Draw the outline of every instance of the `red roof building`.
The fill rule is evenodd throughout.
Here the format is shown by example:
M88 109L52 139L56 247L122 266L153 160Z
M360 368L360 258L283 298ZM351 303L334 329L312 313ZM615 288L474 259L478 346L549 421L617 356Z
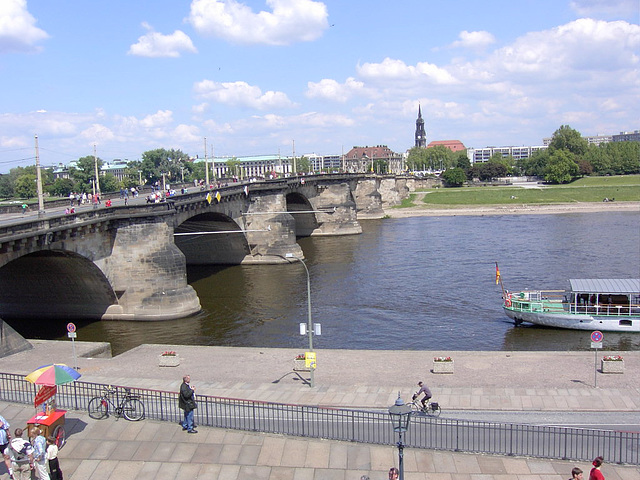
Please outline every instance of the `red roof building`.
M443 141L433 141L428 144L426 148L430 148L435 146L440 145L444 146L453 152L464 151L466 148L463 143L458 140L445 140Z

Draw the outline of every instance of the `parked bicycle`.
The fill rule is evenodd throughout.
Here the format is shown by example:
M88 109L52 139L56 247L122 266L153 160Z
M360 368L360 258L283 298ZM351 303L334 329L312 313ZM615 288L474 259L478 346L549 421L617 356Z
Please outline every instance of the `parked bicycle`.
M118 389L111 386L104 388L101 396L94 397L89 401L88 408L89 416L94 419L100 419L108 417L110 407L117 417L123 417L128 420L133 421L138 421L144 418L145 408L139 396L131 393L130 389L125 388L125 394L119 402Z
M434 417L438 417L441 413L441 408L438 402L428 402L425 408L422 403L421 400L414 395L411 405L412 411L416 413L423 413L429 416Z

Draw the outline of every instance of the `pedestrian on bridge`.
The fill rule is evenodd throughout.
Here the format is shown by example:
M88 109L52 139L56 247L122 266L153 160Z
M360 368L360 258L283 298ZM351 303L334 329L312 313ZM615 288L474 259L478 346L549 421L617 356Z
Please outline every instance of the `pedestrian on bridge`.
M589 480L606 480L600 469L604 461L602 456L597 456L592 463L593 467L590 472Z

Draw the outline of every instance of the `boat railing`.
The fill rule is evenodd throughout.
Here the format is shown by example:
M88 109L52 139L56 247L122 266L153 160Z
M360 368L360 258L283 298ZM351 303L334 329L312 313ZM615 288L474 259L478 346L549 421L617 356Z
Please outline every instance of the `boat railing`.
M583 314L610 316L623 316L640 315L640 304L580 304L569 302L566 291L562 290L532 291L523 291L516 293L511 293L508 297L507 306L513 310L527 312L537 312Z

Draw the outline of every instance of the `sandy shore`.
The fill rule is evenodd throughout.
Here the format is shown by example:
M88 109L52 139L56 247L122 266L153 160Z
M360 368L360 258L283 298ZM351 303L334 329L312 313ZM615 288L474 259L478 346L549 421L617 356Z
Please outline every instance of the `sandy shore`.
M385 215L391 218L403 218L419 216L435 216L506 215L537 214L587 213L616 211L640 213L640 202L590 202L588 203L579 203L544 205L503 205L489 206L485 205L473 206L438 206L422 205L406 208L385 208Z

